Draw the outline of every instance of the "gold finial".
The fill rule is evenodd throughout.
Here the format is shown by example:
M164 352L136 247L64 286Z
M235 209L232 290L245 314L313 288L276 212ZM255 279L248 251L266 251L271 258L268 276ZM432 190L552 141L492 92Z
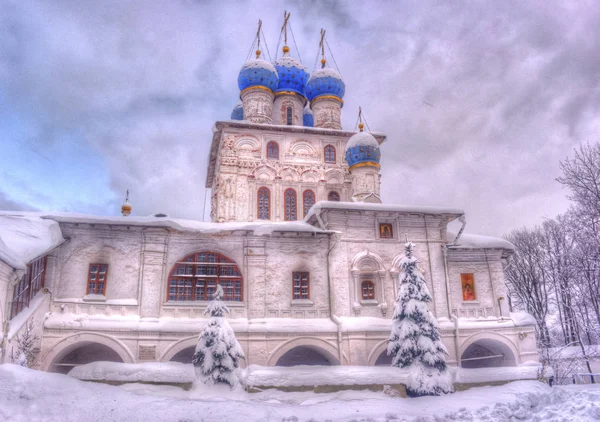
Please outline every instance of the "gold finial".
M358 127L360 131L361 132L362 132L364 128L364 124L363 123L359 123Z
M326 59L324 58L322 59L320 60L322 61L320 61L322 65L322 67L325 67L326 61Z
M261 50L256 50L256 58L257 60L260 56L261 52Z
M129 189L127 189L126 192L126 197L125 202L122 206L121 211L123 216L129 216L131 213L132 207L130 203L129 202Z
M282 50L284 54L287 53L289 53L290 49L287 45L283 47Z

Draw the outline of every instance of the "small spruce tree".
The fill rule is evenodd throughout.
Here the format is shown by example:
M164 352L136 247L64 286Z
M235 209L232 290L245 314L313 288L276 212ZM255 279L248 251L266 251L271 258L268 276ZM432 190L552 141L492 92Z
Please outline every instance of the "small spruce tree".
M229 310L222 300L224 294L222 286L218 285L213 299L204 314L210 314L210 318L205 328L200 334L192 361L195 368L197 378L207 385L225 384L234 389L239 383L235 370L239 365L239 359L245 359L243 351L235 336L233 331L225 317Z
M16 336L16 348L11 348L11 360L16 364L25 367L31 367L37 364L37 356L40 350L37 346L39 342L39 338L35 333L35 324L32 318L25 325L23 332L19 335Z
M418 267L418 261L413 252L414 245L408 241L405 245L405 253L399 264L400 270L400 283L393 318L392 332L389 338L387 351L392 357L392 366L410 369L410 377L407 386L407 394L411 396L430 395L438 395L454 391L450 375L447 370L445 358L447 351L441 340L438 324L435 318L427 306L432 300L424 279Z

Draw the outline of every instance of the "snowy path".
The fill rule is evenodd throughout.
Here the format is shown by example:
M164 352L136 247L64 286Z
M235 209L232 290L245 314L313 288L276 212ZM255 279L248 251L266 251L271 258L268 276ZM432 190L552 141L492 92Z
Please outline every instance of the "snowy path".
M146 422L159 421L191 422L202 421L328 421L415 421L424 422L459 421L600 421L600 386L572 386L552 388L534 381L520 381L502 386L476 388L446 396L411 399L392 398L380 393L352 391L331 394L266 392L230 398L203 396L199 397L175 387L159 387L141 384L132 384L122 387L82 382L63 375L40 372L5 364L0 366L0 421L87 421L142 421Z

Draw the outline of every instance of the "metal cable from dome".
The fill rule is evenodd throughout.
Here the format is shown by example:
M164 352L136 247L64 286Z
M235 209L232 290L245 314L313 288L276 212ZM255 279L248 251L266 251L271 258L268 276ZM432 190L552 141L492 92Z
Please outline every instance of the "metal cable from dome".
M296 52L301 63L302 63L302 60L300 54L295 38L291 25L290 23L289 26L290 32L292 36L292 37L296 50Z
M267 51L267 53L269 57L269 61L273 62L272 61L268 47L264 33L262 30L262 26L261 26L260 30L261 34L262 32L263 42Z
M334 56L330 47L326 39L324 39L325 44L326 44L332 59L340 76L342 76L342 75L336 61L335 60Z
M249 51L246 57L246 63L249 60L254 49L256 42L256 38L254 38Z

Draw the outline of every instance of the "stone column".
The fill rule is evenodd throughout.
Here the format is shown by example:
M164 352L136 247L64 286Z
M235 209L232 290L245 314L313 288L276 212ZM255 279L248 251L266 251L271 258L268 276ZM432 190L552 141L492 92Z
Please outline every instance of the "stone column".
M161 304L166 299L167 279L166 259L168 248L168 231L164 229L147 228L142 231L142 258L139 300L140 313L140 317L145 318L156 318L160 317Z
M341 113L342 101L332 96L322 96L314 99L311 103L311 108L313 112L314 120L314 127L321 128L325 128L341 130Z
M251 123L271 124L272 120L274 95L272 91L267 88L261 87L250 87L241 92L241 98L243 105L244 115L244 119L253 122Z
M273 125L287 125L287 108L292 107L292 125L301 126L303 125L304 98L293 92L281 92L274 95L275 97L272 118Z

